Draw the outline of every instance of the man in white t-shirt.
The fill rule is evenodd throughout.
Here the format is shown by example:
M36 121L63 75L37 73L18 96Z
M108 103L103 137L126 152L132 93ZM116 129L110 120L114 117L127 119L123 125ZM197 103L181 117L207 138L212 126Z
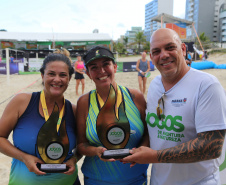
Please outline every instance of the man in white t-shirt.
M223 88L215 77L209 74L191 68L187 65L184 57L186 53L186 46L181 41L176 32L170 29L164 28L154 32L151 39L150 49L150 56L153 63L162 74L156 77L151 83L148 91L147 100L146 121L148 126L150 141L150 148L146 147L140 147L131 151L132 155L123 159L124 162L132 162L132 166L136 163L153 163L151 177L151 185L220 185L219 170L219 157L221 154L226 128L226 96Z

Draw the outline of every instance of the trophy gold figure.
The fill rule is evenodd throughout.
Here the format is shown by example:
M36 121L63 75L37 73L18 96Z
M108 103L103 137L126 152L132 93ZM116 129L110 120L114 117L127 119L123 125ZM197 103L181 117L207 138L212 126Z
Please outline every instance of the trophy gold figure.
M97 134L101 142L107 149L103 154L102 157L106 159L113 158L117 159L122 158L129 155L129 149L125 149L125 147L129 139L130 135L130 125L127 117L125 111L125 103L123 99L118 109L118 117L117 119L115 111L116 97L116 92L113 87L114 86L110 85L110 89L108 97L105 103L101 109L98 115L96 123Z
M38 168L42 171L51 173L55 173L64 172L68 170L66 164L62 164L66 157L68 153L69 149L69 141L66 130L66 126L65 121L62 122L59 128L59 132L57 132L57 124L59 117L59 109L56 103L53 110L53 111L49 118L44 124L41 128L38 134L37 139L37 146L38 152L40 156L45 163L46 164L37 164Z

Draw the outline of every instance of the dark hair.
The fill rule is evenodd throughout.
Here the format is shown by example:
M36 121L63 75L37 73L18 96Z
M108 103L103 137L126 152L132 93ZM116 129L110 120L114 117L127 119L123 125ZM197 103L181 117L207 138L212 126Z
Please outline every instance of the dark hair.
M46 65L51 62L57 61L61 61L67 64L69 71L69 76L71 77L74 72L74 69L71 64L72 62L70 58L70 53L66 49L62 49L62 50L57 49L54 53L48 54L46 58L45 58L41 67L40 70L41 73L44 74L44 70L46 69Z

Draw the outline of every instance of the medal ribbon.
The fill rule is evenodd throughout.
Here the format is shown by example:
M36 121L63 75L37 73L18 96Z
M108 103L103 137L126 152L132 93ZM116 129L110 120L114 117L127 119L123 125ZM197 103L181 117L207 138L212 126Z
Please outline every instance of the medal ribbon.
M117 96L116 107L117 105L116 114L117 119L118 117L118 109L122 101L122 96L121 91L118 86L117 84L117 90L116 95L117 93L116 98ZM101 109L103 107L104 103L104 102L98 93L97 91L97 96Z
M46 103L44 91L42 90L40 95L40 99L44 115L45 119L46 122L49 118L49 115ZM65 104L65 98L64 100L64 104L60 112L59 117L57 124L57 132L58 132L61 122L64 112Z

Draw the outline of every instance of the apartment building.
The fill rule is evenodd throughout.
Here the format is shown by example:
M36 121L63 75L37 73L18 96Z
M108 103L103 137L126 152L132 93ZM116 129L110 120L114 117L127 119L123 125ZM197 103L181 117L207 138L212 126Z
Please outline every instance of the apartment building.
M137 32L141 32L142 31L142 27L131 27L131 30L129 30L125 33L125 37L128 37L128 44L133 43L135 40L136 34Z
M144 32L147 41L150 41L151 34L161 26L157 21L151 21L151 19L159 14L164 13L171 15L173 15L173 4L174 0L152 0L152 1L146 4L145 7L145 27Z
M217 11L219 12L215 11L216 17L220 19L216 19L218 20L218 24L217 24L219 27L220 28L216 30L219 32L216 32L217 38L218 41L221 42L226 42L226 0L220 0L216 2L216 7L215 9L219 10Z
M198 35L200 35L203 31L205 34L211 41L216 42L226 42L226 0L186 0L186 6L185 19L194 22L194 26L196 30ZM187 38L193 39L195 36L192 31L192 27L188 28L187 29Z

